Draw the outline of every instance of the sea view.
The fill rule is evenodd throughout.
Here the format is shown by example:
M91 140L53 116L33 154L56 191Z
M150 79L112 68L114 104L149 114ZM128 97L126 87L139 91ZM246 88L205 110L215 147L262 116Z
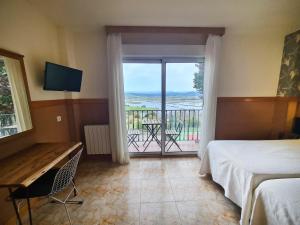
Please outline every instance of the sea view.
M161 109L161 93L157 92L126 92L125 95L125 101L126 109L128 110L132 109L136 110L141 109L141 110L154 109ZM203 103L203 98L196 92L166 92L166 110L193 109L202 109Z

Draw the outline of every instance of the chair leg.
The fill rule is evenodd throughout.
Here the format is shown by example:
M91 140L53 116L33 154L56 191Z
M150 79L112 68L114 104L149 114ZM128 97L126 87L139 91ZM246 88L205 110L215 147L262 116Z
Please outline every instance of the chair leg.
M75 179L74 178L72 179L74 190L73 191L74 197L76 197L78 193L77 189L75 187Z
M166 144L165 143L165 147L166 149L169 143L170 143L171 139L168 134L167 136L166 134L166 139L168 136L168 140Z
M169 151L170 149L173 145L174 144L178 147L181 152L182 150L176 141L176 139L177 139L179 135L175 136L177 137L170 136L170 139L168 143L167 144L171 141L172 141L171 145L168 147L166 151Z
M175 145L180 149L178 150L183 151L177 142L175 140Z
M64 205L65 210L68 217L68 218L70 225L72 225L71 219L66 205L64 202L63 206Z
M65 203L70 204L83 204L84 201L82 200L67 200L69 199L68 197L65 201ZM74 181L72 181L72 185L75 193L76 192L78 195L78 191L75 185Z
M128 146L129 148L132 144L136 149L138 151L139 151L139 147L135 140L138 136L139 135L130 135L128 138Z

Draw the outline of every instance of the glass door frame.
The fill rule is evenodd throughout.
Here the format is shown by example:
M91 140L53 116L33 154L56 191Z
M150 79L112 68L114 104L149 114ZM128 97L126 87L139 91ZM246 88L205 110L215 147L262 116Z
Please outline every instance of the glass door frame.
M130 156L193 156L197 155L197 152L193 151L166 152L165 149L166 137L165 133L166 127L165 119L166 121L166 88L167 72L166 67L167 63L199 63L204 61L204 57L123 57L123 63L160 63L161 65L161 112L162 110L161 117L162 122L161 127L161 152L134 152L130 153Z

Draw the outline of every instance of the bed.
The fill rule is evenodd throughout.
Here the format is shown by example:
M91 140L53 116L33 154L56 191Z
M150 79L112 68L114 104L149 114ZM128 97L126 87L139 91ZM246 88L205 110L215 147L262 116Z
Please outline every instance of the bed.
M254 193L254 202L251 219L251 225L300 225L300 178L292 178L290 179L277 179L265 181L260 184L257 188Z
M201 175L207 174L211 174L214 181L222 186L225 192L225 196L242 208L240 224L243 225L248 225L249 223L251 212L253 191L260 183L266 180L280 178L287 178L300 177L300 140L265 140L263 141L213 141L208 144L207 149L204 153L202 160L200 172Z

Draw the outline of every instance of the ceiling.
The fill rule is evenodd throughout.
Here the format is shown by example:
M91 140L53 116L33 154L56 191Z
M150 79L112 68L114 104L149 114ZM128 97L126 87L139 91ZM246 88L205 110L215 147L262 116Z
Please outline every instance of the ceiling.
M27 0L39 9L58 25L65 26L70 29L82 31L89 30L95 30L104 25L111 25L176 26L224 26L228 28L243 28L247 29L266 28L274 28L295 25L300 27L300 0Z

